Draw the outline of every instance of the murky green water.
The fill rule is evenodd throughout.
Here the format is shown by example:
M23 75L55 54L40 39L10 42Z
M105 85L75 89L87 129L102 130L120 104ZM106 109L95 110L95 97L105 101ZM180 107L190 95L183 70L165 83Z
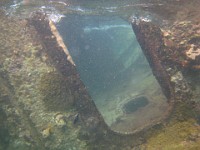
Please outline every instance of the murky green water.
M133 17L139 17L148 20L153 20L159 23L159 21L147 12L141 9L148 8L159 7L165 4L164 2L155 2L121 1L114 2L112 1L97 1L93 2L89 1L49 1L45 0L41 1L34 1L30 0L18 1L16 0L4 6L8 14L23 17L27 17L34 11L40 10L48 14L50 19L55 22L61 35L71 54L81 78L100 112L109 126L114 130L126 132L130 132L150 120L161 117L167 106L166 99L153 75L146 59L137 41L129 21ZM123 110L124 105L134 98L139 96L143 96L147 97L149 104L140 108L136 111L127 115ZM153 113L148 114L149 110ZM155 103L157 107L154 107Z
M160 118L165 111L167 106L165 97L162 93L160 88L151 71L151 69L140 47L132 30L130 23L117 16L89 15L67 15L57 24L60 34L62 35L67 46L80 74L82 80L86 86L95 103L108 125L113 127L114 130L123 131L132 131L151 119ZM124 105L129 101L139 96L146 96L149 100L149 105L139 109L133 113L127 114L123 110ZM155 102L157 106L156 108L152 107ZM153 112L149 115L147 115L149 111Z
M76 76L62 76L55 66L44 52L45 48L36 44L39 36L26 35L26 28L18 29L10 31L8 35L14 37L14 33L20 33L21 38L7 40L15 41L13 45L5 44L5 48L13 49L13 53L9 54L10 51L4 50L4 45L1 45L3 53L0 62L0 105L2 102L2 107L0 107L0 150L23 149L59 149L82 150L105 149L106 146L113 150L120 145L119 150L132 150L139 147L133 147L132 142L122 142L116 145L119 140L111 137L118 137L114 133L131 133L144 126L149 126L152 122L159 121L167 112L169 106L158 82L152 72L152 69L144 55L131 26L131 20L135 18L156 24L166 29L174 20L179 21L194 19L198 9L191 9L195 1L186 3L180 6L179 1L147 0L126 0L122 1L104 0L94 1L64 0L60 1L54 0L15 0L13 1L4 1L0 2L0 9L5 10L6 16L22 19L31 17L34 12L39 11L45 13L55 24L75 64L78 73L95 106L94 108L89 96L83 94L79 96L81 90L79 82L73 81L68 82L68 79ZM94 112L84 114L82 112L87 106L82 105L84 99L91 104L88 108ZM136 139L135 145L139 145L146 140L138 136L133 138L133 142ZM167 69L170 75L176 72L180 68L172 67ZM186 133L179 135L184 137L184 142L193 136L188 132L189 138L185 138ZM191 133L198 133L198 130L192 126ZM170 51L173 51L174 45L168 41L164 44L172 45ZM189 120L182 127L192 122L192 125L196 124ZM197 83L194 83L197 79L192 77L192 85ZM175 82L184 82L174 77ZM28 22L21 21L21 27ZM4 103L5 99L9 101L14 99L15 101ZM180 127L176 124L175 132ZM150 142L154 143L156 140L152 138ZM172 34L166 30L164 34ZM66 99L71 102L66 104ZM174 126L168 128L174 130ZM180 145L188 145L182 142ZM43 90L47 93L42 95ZM75 102L81 101L80 105ZM2 34L8 32L3 30ZM67 92L61 93L63 89ZM183 47L183 51L188 47ZM175 91L179 98L179 93ZM8 27L13 25L11 22ZM198 99L197 95L194 100ZM2 25L3 29L6 25ZM47 108L51 105L51 109ZM184 114L180 120L184 118ZM108 125L108 129L104 122ZM126 148L122 148L125 144ZM81 113L86 116L81 116ZM14 137L19 136L19 139Z

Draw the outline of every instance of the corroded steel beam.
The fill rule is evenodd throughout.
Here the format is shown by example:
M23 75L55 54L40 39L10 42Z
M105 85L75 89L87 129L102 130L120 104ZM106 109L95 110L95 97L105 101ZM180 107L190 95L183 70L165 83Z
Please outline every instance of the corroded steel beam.
M133 20L132 25L132 27L136 35L138 41L141 47L141 48L147 59L154 75L159 83L161 87L163 92L167 98L169 102L172 102L174 99L174 89L172 84L170 81L170 77L166 70L167 66L162 62L161 58L163 57L161 54L161 52L166 50L166 47L165 47L162 33L159 27L155 25L150 22L139 20L135 19L137 20Z

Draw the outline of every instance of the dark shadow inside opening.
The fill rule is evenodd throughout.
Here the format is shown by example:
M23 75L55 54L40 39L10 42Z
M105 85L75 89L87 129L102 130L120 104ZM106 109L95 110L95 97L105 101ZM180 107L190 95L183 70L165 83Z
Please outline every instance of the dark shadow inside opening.
M149 102L147 98L143 96L139 97L137 97L131 100L124 104L123 108L124 112L128 114L131 113L135 112L136 111L140 108L145 106L148 105Z

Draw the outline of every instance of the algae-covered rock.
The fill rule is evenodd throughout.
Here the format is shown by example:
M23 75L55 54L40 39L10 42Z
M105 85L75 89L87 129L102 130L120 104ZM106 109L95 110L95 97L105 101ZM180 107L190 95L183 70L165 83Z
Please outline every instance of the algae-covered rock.
M72 108L74 102L73 97L71 94L71 91L70 91L68 82L64 76L63 76L57 72L49 72L51 73L47 73L42 76L40 82L40 90L43 96L43 100L45 105L48 110L56 111L65 111L70 108Z
M150 150L160 149L165 150L195 150L200 149L200 137L199 135L200 129L195 120L191 119L190 119L183 121L179 122L175 122L166 126L166 128L162 130L150 138L147 143L147 149Z

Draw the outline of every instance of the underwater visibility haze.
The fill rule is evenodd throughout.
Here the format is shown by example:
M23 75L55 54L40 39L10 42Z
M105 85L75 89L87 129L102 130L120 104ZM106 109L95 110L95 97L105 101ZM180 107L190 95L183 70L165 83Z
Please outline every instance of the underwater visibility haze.
M62 19L58 25L58 30L63 38L74 61L81 78L100 112L103 116L107 124L115 130L126 132L130 132L148 122L149 119L160 118L165 111L167 103L167 101L153 75L146 59L137 41L131 26L128 22L116 16L95 16L89 15L85 16L77 15L66 15L66 17ZM140 105L132 104L129 109L139 109L134 113L126 113L125 105L130 101L134 101L135 98L145 96L149 104ZM159 107L155 108L154 102ZM136 102L140 104L140 101ZM151 114L147 113L151 111Z
M58 0L2 0L0 4L0 150L105 150L184 150L200 149L200 96L199 92L200 86L199 78L200 60L200 18L198 4L200 4L199 0L174 0L123 0L107 0Z

